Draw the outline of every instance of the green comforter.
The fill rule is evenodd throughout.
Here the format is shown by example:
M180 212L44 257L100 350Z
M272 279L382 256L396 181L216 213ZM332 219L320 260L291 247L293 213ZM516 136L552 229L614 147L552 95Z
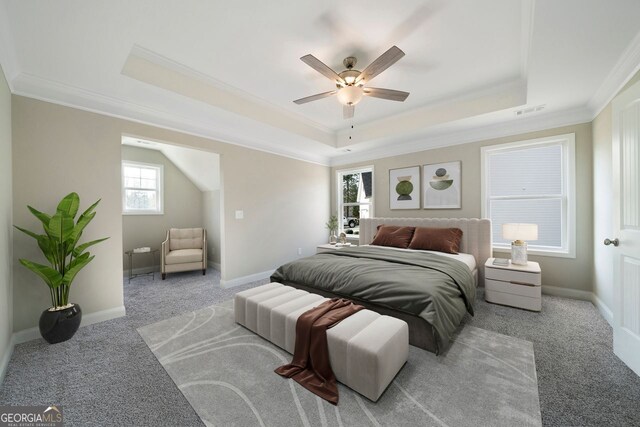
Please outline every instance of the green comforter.
M271 277L272 282L291 282L328 291L344 297L358 299L421 317L433 326L439 350L447 347L452 336L467 311L473 316L473 306L475 298L475 285L473 277L467 266L460 261L440 255L429 253L396 251L370 246L365 247L343 248L318 254L288 263L277 269Z

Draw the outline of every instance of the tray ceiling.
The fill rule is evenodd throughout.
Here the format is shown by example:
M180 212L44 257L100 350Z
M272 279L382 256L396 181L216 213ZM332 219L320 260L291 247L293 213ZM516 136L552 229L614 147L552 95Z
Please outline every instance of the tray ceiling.
M607 96L606 84L613 90L638 67L640 2L633 0L568 0L562 1L504 0L404 1L401 7L391 2L284 2L217 2L153 0L73 1L44 2L3 0L0 19L5 46L0 48L0 59L15 93L112 114L321 163L339 163L419 146L426 148L436 141L456 143L477 129L505 132L534 126L534 117L541 123L552 123L560 117L576 122L590 120ZM339 72L345 56L356 56L360 70L392 45L400 47L407 55L375 79L373 86L412 92L404 104L367 97L357 105L355 119L343 120L341 106L334 97L303 105L295 105L292 100L332 89L332 83L298 59L309 52ZM517 118L515 110L544 104L544 110Z

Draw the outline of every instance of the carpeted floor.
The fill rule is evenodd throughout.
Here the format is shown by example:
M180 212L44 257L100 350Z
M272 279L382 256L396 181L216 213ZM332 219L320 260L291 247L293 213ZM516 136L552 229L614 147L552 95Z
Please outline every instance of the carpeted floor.
M614 355L612 349L612 329L593 305L589 302L543 295L542 312L536 313L490 304L484 301L483 289L479 289L476 316L468 319L468 324L530 341L534 344L541 410L543 425L558 426L640 426L640 378Z
M68 342L51 345L40 339L16 346L4 381L0 390L0 404L19 405L41 404L46 405L54 403L63 405L66 426L193 426L204 425L139 335L136 328L229 299L235 292L266 282L262 281L231 289L219 289L219 273L210 269L205 277L198 271L168 275L165 281L145 276L134 279L129 284L124 280L124 298L128 316L80 328L76 335Z
M139 327L227 300L236 292L265 282L258 282L231 289L219 289L219 274L212 270L205 277L196 272L171 275L164 281L142 277L125 284L126 317L81 328L71 341L51 346L40 339L17 346L0 391L0 405L51 404L63 404L66 425L120 426L168 426L203 425L196 414L136 331ZM475 316L467 324L534 342L543 425L553 426L584 425L640 426L640 379L612 354L612 329L589 302L543 296L543 313L533 313L484 303L480 289Z

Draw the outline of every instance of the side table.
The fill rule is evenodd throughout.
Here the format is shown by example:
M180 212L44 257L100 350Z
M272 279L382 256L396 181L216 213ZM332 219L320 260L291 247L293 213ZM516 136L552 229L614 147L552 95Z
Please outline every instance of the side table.
M489 258L485 264L485 300L488 302L520 308L535 311L541 311L541 269L538 263L529 261L527 265L518 265L509 263L507 266L495 265L493 263L494 258Z
M320 244L322 245L317 245L316 252L316 253L320 253L338 249L341 249L347 247L355 247L358 245L343 246L341 245L339 246L335 244Z
M130 283L131 279L141 276L148 275L152 275L153 279L151 280L155 280L154 267L155 269L155 254L160 251L157 249L153 249L147 252L135 252L132 250L125 251L125 253L129 258L129 273L128 282ZM150 272L140 273L133 274L133 255L141 255L144 254L150 254L152 263L151 270Z

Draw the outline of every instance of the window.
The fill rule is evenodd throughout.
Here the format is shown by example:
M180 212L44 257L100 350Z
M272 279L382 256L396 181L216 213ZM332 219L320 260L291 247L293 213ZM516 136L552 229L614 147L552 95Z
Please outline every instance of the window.
M358 168L360 169L337 171L338 214L340 230L344 232L349 236L354 236L359 235L359 223L361 218L368 218L373 216L373 167Z
M163 165L148 164L129 161L122 161L122 180L123 214L163 214Z
M482 148L482 197L483 201L482 216L492 219L493 245L496 250L509 250L510 242L502 238L502 223L533 223L538 225L538 240L528 242L529 253L533 254L575 257L576 212L575 207L575 133L553 137L485 147Z

